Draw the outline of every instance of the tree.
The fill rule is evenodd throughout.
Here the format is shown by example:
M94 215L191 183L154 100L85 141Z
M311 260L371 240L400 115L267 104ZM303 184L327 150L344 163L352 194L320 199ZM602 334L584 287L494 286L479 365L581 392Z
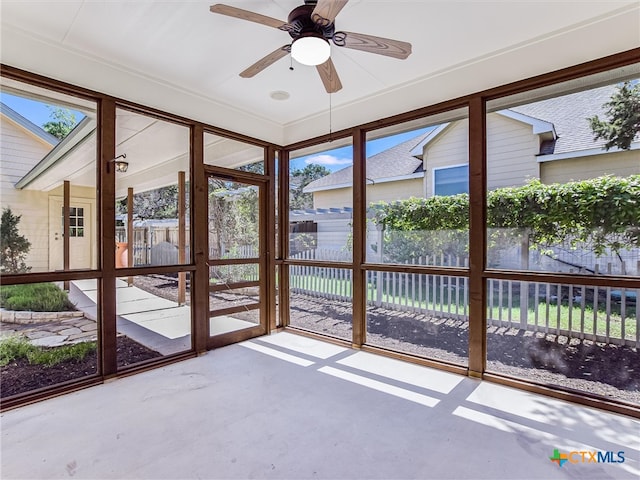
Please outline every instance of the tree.
M263 161L259 161L254 163L242 166L237 168L237 170L247 172L259 174L264 175L264 163Z
M294 169L290 174L290 209L308 209L313 208L313 197L311 193L304 193L303 190L309 183L322 177L329 175L331 171L322 165L314 164L310 164L302 169Z
M606 150L615 147L625 150L629 150L634 137L640 132L640 84L627 81L617 88L619 90L612 95L610 101L602 105L606 110L607 121L600 120L597 115L588 119L596 140L604 138L607 142L604 147Z
M9 207L3 208L0 224L0 272L5 273L24 273L28 272L32 269L26 265L25 260L32 244L23 236L19 234L18 225L21 219L21 215L14 215Z
M43 125L43 129L60 140L64 139L73 129L77 123L75 116L70 110L57 107L47 106L50 110L50 115L51 121L47 122Z

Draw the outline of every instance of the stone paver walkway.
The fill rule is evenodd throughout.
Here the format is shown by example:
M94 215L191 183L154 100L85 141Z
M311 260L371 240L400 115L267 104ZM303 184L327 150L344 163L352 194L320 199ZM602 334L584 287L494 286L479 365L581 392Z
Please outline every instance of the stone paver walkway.
M12 336L23 336L29 339L32 344L47 347L55 347L64 345L97 340L97 335L96 322L85 317L76 317L74 318L55 320L49 320L45 322L24 324L20 323L14 323L0 322L0 338L4 338Z

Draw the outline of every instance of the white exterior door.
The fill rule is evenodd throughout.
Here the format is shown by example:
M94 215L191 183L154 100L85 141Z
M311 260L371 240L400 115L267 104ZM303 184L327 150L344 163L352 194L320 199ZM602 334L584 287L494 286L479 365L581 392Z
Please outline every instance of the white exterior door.
M70 202L70 225L69 265L69 269L89 269L96 266L92 252L94 232L93 212L94 202L86 199L78 199L71 197ZM62 270L64 257L63 240L63 199L59 197L49 197L49 267L50 271Z

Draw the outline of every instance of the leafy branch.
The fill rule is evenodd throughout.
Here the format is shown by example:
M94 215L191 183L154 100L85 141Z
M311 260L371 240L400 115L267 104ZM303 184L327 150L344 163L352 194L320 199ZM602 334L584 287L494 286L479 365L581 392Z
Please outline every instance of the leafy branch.
M623 248L640 247L640 175L632 175L625 178L605 176L583 181L560 184L544 184L535 179L523 186L496 189L487 193L487 227L495 229L527 229L530 233L529 239L531 247L541 249L567 242L572 246L589 243L597 255L602 255L608 248L617 253ZM383 224L386 230L408 232L446 230L460 233L467 232L469 227L469 196L465 194L450 196L438 196L427 198L413 198L392 203L380 202L371 206L375 212L374 223Z

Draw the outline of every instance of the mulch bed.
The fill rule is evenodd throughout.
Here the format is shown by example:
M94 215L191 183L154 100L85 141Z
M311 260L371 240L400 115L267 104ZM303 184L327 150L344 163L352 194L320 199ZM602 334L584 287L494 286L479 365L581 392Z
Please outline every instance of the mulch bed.
M567 388L640 405L640 350L630 347L576 340L554 335L491 327L487 335L487 371L529 380L540 384ZM393 311L378 307L368 307L367 344L456 364L466 365L468 354L468 324L464 321L431 317L427 315ZM0 396L4 397L94 374L96 370L97 358L95 352L80 362L71 361L52 367L29 365L25 360L0 368ZM352 334L352 312L350 303L320 299L295 293L291 298L291 325L349 340ZM118 367L161 356L160 354L123 336L118 338L117 349ZM135 277L135 284L159 296L175 301L177 281L151 276Z
M31 365L27 359L20 359L5 366L0 366L0 398L3 398L37 389L62 383L70 380L74 380L93 375L97 372L97 351L88 354L82 361L71 360L51 366ZM162 355L136 342L125 336L119 336L117 340L117 354L118 368L161 356Z
M527 380L547 386L558 386L640 405L640 349L575 339L545 333L490 327L487 336L487 371ZM455 364L466 365L468 357L468 323L460 320L438 318L423 314L395 311L379 307L367 307L367 344ZM291 325L349 340L351 336L351 305L347 302L328 301L295 293L291 299Z

